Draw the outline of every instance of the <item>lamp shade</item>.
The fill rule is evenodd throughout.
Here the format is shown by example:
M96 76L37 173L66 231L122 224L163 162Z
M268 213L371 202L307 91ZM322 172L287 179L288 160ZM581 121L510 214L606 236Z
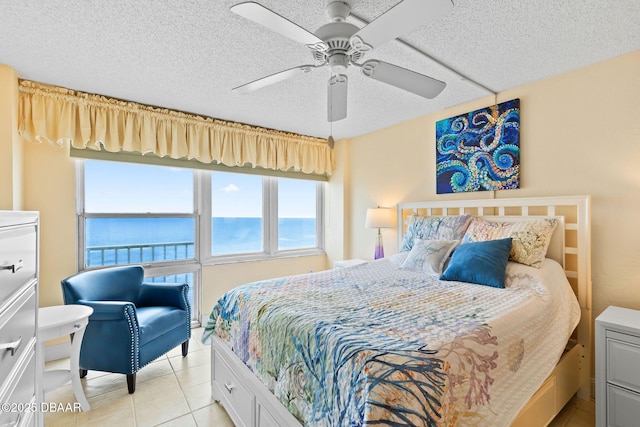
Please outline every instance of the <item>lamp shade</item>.
M367 210L365 225L366 228L388 228L392 227L392 221L391 210L388 208L371 208Z

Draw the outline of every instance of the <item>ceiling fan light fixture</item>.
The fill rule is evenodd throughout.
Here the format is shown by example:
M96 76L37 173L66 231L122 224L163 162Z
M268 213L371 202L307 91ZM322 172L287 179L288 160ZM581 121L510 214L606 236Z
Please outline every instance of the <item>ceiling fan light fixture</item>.
M315 32L316 36L324 41L327 47L326 51L318 52L320 51L313 52L314 58L320 62L328 62L328 58L335 53L342 53L347 54L351 48L349 41L352 35L358 31L358 27L348 22L332 22L319 27ZM360 60L363 54L361 52L353 51L350 53L352 62Z
M346 71L349 64L349 58L347 54L341 53L334 53L328 57L328 63L333 73L338 74L344 73Z

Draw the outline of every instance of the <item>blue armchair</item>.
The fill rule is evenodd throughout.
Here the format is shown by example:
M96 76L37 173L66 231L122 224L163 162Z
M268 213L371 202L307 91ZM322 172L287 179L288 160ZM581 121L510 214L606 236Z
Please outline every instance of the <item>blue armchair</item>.
M94 370L126 374L129 393L134 393L135 389L136 372L146 365L182 343L182 356L187 356L189 339L191 335L190 320L190 308L187 297L188 284L143 283L144 271L141 266L122 266L82 272L61 281L65 304L82 304L92 307L94 311L90 318L84 334L80 355L80 376L85 376L88 370Z

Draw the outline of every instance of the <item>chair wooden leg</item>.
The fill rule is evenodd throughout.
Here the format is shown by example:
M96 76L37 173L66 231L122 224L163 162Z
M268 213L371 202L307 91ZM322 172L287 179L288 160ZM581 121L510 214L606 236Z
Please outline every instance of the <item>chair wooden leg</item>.
M88 372L89 371L85 369L81 369L80 367L79 372L79 377L82 378L86 377L86 376Z
M128 389L129 394L133 394L135 392L136 378L136 373L132 373L134 374L128 374L126 375L127 379L127 383Z
M182 356L185 357L186 357L188 353L189 342L188 340L182 343Z

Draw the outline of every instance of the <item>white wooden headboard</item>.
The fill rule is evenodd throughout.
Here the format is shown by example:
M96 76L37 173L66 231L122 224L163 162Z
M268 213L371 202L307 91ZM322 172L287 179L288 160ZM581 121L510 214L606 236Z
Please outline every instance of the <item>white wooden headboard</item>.
M559 220L559 224L552 237L547 256L556 260L561 264L576 295L581 308L581 319L576 331L577 344L581 345L583 349L582 357L585 368L581 370L584 387L580 390L582 396L590 395L592 316L591 302L592 296L591 269L591 237L590 196L559 196L553 197L438 201L400 203L397 208L397 233L400 244L405 231L408 217L412 215L429 216L437 216L470 214L491 219L507 221L528 218L554 217Z

